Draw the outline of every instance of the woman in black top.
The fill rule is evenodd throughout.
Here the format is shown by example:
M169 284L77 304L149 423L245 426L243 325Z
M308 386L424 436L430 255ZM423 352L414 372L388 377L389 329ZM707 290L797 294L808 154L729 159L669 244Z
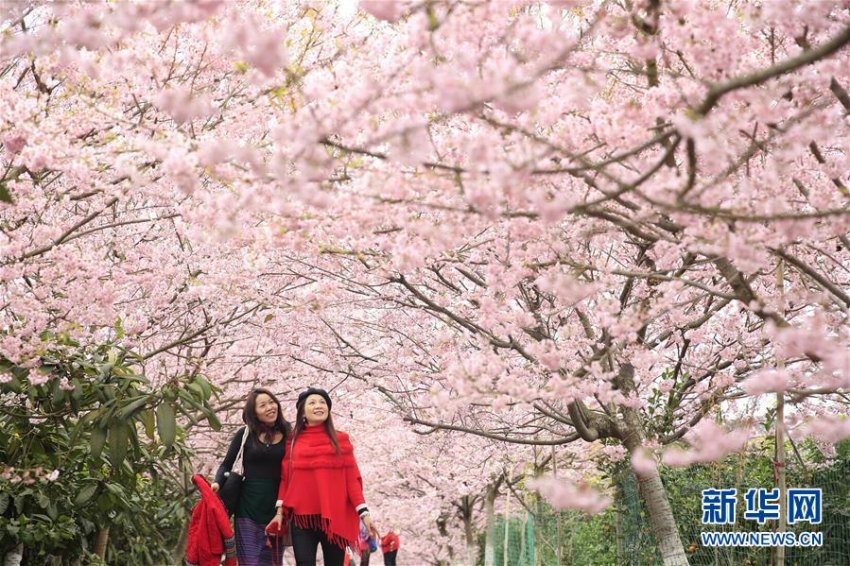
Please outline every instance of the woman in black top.
M256 388L249 393L243 411L243 421L247 425L237 431L232 440L228 451L216 474L212 489L217 491L234 464L245 433L250 434L245 442L243 457L244 475L236 518L236 537L238 562L240 566L264 566L279 565L282 560L282 548L275 557L276 552L265 544L264 528L274 516L281 469L281 462L285 454L286 440L291 430L289 423L283 418L280 403L271 391L263 388Z

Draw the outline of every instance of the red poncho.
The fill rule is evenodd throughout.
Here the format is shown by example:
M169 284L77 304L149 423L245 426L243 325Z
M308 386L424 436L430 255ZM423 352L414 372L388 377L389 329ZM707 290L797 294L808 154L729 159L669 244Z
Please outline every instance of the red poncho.
M365 503L362 488L362 480L348 435L342 432L337 432L340 453L336 454L323 425L307 426L296 438L291 453L292 466L290 470L290 454L283 459L278 499L282 503L286 520L292 518L298 527L322 530L333 544L341 547L350 546L355 547L359 532L359 517L356 507Z

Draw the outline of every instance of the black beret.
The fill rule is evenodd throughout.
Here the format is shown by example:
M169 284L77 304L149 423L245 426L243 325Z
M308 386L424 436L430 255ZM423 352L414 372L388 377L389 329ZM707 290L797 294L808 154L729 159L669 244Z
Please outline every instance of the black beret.
M332 407L332 402L330 397L327 391L320 388L310 387L304 391L299 394L296 404L296 407L301 406L310 395L318 395L322 396L325 400L327 404L329 411Z

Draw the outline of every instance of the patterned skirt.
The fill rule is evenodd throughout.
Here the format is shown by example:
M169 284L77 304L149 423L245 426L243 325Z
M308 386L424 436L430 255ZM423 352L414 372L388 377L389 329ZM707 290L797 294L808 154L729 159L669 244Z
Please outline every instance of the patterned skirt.
M246 517L236 517L236 534L237 557L239 566L281 566L284 550L282 546L275 548L274 539L269 543L264 531L266 525L262 525Z

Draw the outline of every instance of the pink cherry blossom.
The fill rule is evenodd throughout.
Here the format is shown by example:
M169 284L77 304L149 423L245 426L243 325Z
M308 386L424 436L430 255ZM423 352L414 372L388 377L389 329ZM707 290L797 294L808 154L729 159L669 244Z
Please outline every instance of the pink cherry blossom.
M537 478L529 482L529 487L540 492L556 510L569 509L580 510L590 514L596 514L602 511L612 503L612 499L585 483L579 483L550 476Z
M836 443L850 437L850 419L832 416L825 416L810 420L805 426L806 433L824 442L831 443Z
M631 460L631 464L636 473L642 476L648 476L657 472L657 464L655 458L651 452L641 447L632 454Z
M161 91L155 99L155 103L163 110L171 115L176 122L181 123L191 120L208 116L211 111L211 102L204 96L195 95L187 88L180 86L181 87L172 88Z
M742 389L750 395L757 395L769 392L784 392L789 386L789 377L787 372L783 370L770 368L758 371L741 384Z
M359 0L358 5L361 9L378 19L390 22L395 22L400 16L405 3L400 0Z
M2 144L0 226L0 356L24 367L39 367L49 332L66 334L86 348L108 342L148 355L140 369L156 384L198 372L222 389L221 407L238 406L247 388L268 383L290 404L299 388L319 384L339 394L340 428L351 431L362 460L367 496L388 503L379 510L408 534L412 563L461 563L469 533L487 535L486 518L476 507L468 519L457 519L456 505L499 484L493 515L509 511L505 480L520 483L539 460L522 439L554 445L552 463L573 473L550 490L571 505L596 509L601 497L583 486L636 442L652 454L632 453L634 472L651 476L655 457L679 466L721 458L744 447L748 423L763 421L770 406L749 396L784 389L788 427L842 411L850 374L845 196L850 130L842 91L850 90L850 53L847 44L820 58L818 48L844 36L845 4L738 1L733 14L718 2L363 2L359 14L354 3L228 1L98 2L37 4L24 26L7 24L0 41L0 138ZM224 433L199 425L190 429L200 466L214 469L240 414L223 410ZM606 441L586 441L569 423L584 413Z
M703 463L721 459L729 455L740 451L745 447L751 435L751 431L745 428L728 431L710 420L703 420L684 437L691 446L690 451L675 447L667 448L662 455L662 462L667 466L681 467L696 463Z
M26 138L22 135L9 134L4 136L2 142L4 149L10 154L16 154L20 152L26 144L27 142Z
M31 385L36 386L42 385L50 381L51 377L50 373L43 372L36 370L31 370L28 375L28 380Z

